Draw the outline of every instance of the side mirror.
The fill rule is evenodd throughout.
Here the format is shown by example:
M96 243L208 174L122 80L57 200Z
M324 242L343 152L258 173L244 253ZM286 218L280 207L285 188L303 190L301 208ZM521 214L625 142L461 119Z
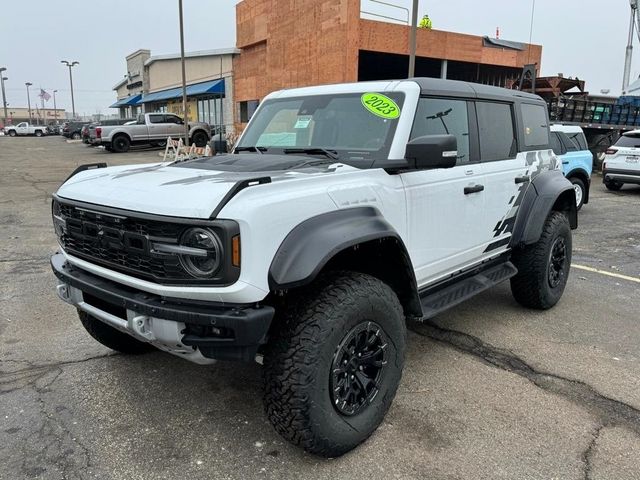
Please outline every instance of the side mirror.
M408 143L406 149L405 157L413 168L420 169L451 168L456 165L457 157L457 138L453 135L428 135L415 138Z

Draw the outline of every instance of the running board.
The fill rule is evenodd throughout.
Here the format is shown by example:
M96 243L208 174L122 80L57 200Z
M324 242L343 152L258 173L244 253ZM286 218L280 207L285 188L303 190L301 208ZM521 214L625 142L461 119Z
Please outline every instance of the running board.
M506 262L489 268L480 272L475 275L468 277L433 293L424 292L427 294L421 297L421 301L423 312L423 319L431 318L448 309L474 296L479 293L500 283L512 277L517 274L517 268L510 262Z

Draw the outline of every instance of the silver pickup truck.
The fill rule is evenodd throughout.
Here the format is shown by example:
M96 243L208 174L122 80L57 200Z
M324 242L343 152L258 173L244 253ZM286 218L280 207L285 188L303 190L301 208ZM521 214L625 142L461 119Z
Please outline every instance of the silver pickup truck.
M130 125L97 126L91 133L90 143L94 145L104 145L106 150L120 153L128 151L131 145L164 145L168 137L183 138L185 129L183 119L176 115L167 113L148 113L139 115L136 122ZM189 124L189 137L190 143L201 147L206 145L211 137L209 124L198 122Z

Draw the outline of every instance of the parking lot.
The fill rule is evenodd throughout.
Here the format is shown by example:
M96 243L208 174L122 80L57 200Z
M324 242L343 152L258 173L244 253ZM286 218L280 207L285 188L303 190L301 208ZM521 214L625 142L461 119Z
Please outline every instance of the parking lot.
M79 164L104 161L111 165L159 161L158 150L133 151L119 155L63 141L60 137L30 138L0 137L0 385L0 478L85 479L237 478L318 479L410 478L433 479L640 479L640 334L638 306L640 286L640 187L626 186L619 192L606 191L598 174L593 177L590 203L582 209L574 236L573 268L567 289L557 308L543 312L523 310L513 299L505 283L428 322L410 325L408 357L400 390L383 424L365 444L340 459L325 460L304 453L280 439L262 413L260 365L220 362L213 366L199 366L163 353L134 357L117 354L96 343L82 328L73 309L57 299L48 258L57 245L51 225L50 196L71 171Z

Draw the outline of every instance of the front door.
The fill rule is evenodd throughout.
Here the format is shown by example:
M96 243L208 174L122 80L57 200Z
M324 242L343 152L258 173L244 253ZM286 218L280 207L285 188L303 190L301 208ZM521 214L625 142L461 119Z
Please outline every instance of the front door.
M457 137L458 163L454 168L413 171L400 174L406 190L408 222L408 248L420 288L462 268L481 256L486 235L481 232L484 227L484 175L478 162L476 149L470 141L472 131L470 119L470 103L464 100L430 98L419 99L417 111L411 138L427 135L451 134Z

